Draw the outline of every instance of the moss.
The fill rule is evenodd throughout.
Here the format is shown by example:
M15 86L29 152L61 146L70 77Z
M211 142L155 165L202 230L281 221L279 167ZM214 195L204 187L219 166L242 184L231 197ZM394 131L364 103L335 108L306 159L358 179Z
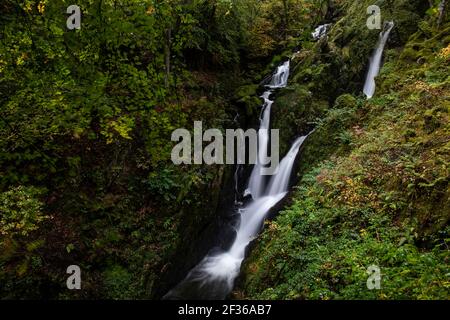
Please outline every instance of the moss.
M103 275L104 279L105 297L112 299L133 299L133 290L131 289L132 283L132 275L123 267L119 265L113 265L105 271Z
M340 135L346 131L356 116L356 111L352 106L352 108L333 109L328 111L327 116L323 119L315 130L308 138L302 151L301 159L298 170L298 175L300 178L318 163L329 157L340 149L342 149L338 142ZM348 99L353 107L353 101L350 97L344 97L340 99L341 104L344 99Z
M439 108L435 108L427 110L426 110L423 116L424 120L424 129L427 133L431 133L439 128L441 125L440 117L439 112L440 108L438 107Z
M336 99L334 107L338 109L355 109L357 106L357 100L353 95L349 94L343 94Z
M429 37L430 36L433 34L433 29L429 22L427 21L421 21L418 23L418 27L422 33Z
M281 91L275 100L272 110L272 121L271 128L280 130L280 154L285 154L289 148L292 141L295 137L309 133L314 126L314 122L324 114L329 107L327 101L313 99L312 93L308 89L308 87L300 85L292 85Z
M243 107L245 111L245 115L249 118L253 118L258 115L259 111L258 110L262 103L261 99L256 96L247 96L239 100L238 99L238 104L239 104Z
M418 55L419 55L417 51L412 48L405 48L405 50L403 50L401 57L402 60L411 61L409 62L414 63L417 61Z
M255 118L258 114L258 110L262 103L262 100L258 97L257 92L260 85L254 84L245 85L238 88L234 96L238 106L244 111L240 113L245 115L248 119Z
M407 139L416 137L417 135L416 131L412 129L408 129L404 131L403 136Z
M251 85L245 85L240 87L236 90L235 97L237 99L241 99L247 97L256 95L257 91L259 86L254 84L249 84Z

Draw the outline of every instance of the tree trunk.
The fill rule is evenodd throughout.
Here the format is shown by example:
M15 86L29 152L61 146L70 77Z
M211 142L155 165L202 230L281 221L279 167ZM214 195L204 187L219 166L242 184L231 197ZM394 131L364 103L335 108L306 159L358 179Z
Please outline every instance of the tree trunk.
M440 4L439 5L439 13L438 24L438 28L440 27L443 21L444 15L445 17L446 10L446 6L447 2L446 0L442 0Z

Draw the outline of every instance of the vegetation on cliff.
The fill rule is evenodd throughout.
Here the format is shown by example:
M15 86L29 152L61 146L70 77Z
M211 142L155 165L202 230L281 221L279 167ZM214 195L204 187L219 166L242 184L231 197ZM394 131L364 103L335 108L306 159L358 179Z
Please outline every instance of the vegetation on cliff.
M450 209L449 168L450 152L449 99L450 25L448 21L437 27L436 10L431 10L421 19L415 19L415 25L398 23L385 58L385 64L377 81L378 90L375 97L369 101L353 88L349 66L355 70L354 78L364 69L352 53L347 57L353 61L346 65L345 52L363 50L375 45L374 39L345 29L356 24L361 3L349 2L345 9L347 13L335 24L328 39L310 49L310 53L298 53L309 61L323 61L323 48L333 48L328 55L341 62L332 67L327 75L317 77L315 72L307 72L307 67L322 71L331 66L322 62L305 64L301 59L293 78L301 80L311 90L308 102L315 99L313 93L319 91L316 102L326 100L333 101L337 94L331 89L336 88L349 92L339 96L321 119L303 149L299 174L301 178L296 187L290 205L273 221L268 223L261 237L257 239L252 251L244 266L240 284L233 296L243 298L274 299L449 299L449 216ZM367 268L373 264L381 268L381 290L368 290L366 283L368 277ZM411 12L393 9L390 18L397 22L397 14L413 17L418 11L409 3ZM294 83L285 93L301 97L301 90ZM301 99L291 112L304 112L311 104L305 105ZM344 69L348 86L336 85ZM279 123L292 120L283 113L279 114ZM343 43L342 33L352 32ZM291 116L296 121L304 121L304 117ZM304 78L309 73L314 84ZM331 88L328 94L320 88Z

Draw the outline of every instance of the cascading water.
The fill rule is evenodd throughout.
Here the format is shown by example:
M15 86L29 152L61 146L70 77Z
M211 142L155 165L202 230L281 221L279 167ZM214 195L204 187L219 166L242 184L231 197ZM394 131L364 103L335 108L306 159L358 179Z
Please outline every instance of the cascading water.
M332 24L322 24L324 25L319 25L311 35L312 35L313 39L317 41L326 35L327 35L329 29L331 25Z
M236 237L230 248L225 252L208 254L201 262L190 271L183 281L165 295L163 299L224 299L232 290L235 279L239 273L241 264L245 256L245 249L258 233L262 227L265 218L270 209L278 203L288 193L289 183L296 156L306 136L299 138L294 142L289 151L279 164L277 173L271 177L267 189L265 186L260 165L256 164L252 171L247 192L251 194L253 200L248 204L239 208L240 222L236 229ZM260 125L260 129L268 129L270 124L270 109L273 102L269 98L272 93L272 89L286 86L289 74L289 60L277 69L269 85L270 89L263 94L264 102ZM258 153L267 152L269 139L268 130L259 130L265 133L258 136Z
M281 88L286 86L289 77L290 67L290 60L288 60L278 67L276 72L272 77L271 81L268 87L272 89Z
M264 185L265 177L260 174L262 167L262 161L267 154L268 149L270 120L271 108L273 101L270 100L269 97L272 92L271 90L265 92L261 97L265 100L262 109L262 114L260 120L260 127L258 133L258 157L254 169L251 174L249 181L247 190L245 192L246 195L250 194L254 199L258 197L262 194Z
M247 190L245 191L245 195L250 194L254 200L262 195L263 190L265 183L265 176L261 175L260 173L263 161L267 154L268 149L271 108L273 102L269 97L273 93L273 89L285 87L289 77L290 61L288 60L278 67L276 72L273 76L268 86L270 89L264 92L261 97L265 100L262 109L262 114L260 120L260 127L258 133L258 157L257 162L251 174L249 181Z
M380 70L382 57L385 45L389 37L390 32L394 26L394 22L390 21L385 24L384 27L379 36L379 40L377 46L370 59L370 63L369 70L367 74L365 83L363 91L369 100L372 98L375 92L376 86L375 79L378 75Z
M292 146L290 150L280 163L279 170L276 175L274 175L270 182L268 186L268 190L267 194L272 195L279 194L287 191L289 187L289 181L291 176L291 172L296 158L297 153L300 147L303 143L306 138L306 135L297 139Z

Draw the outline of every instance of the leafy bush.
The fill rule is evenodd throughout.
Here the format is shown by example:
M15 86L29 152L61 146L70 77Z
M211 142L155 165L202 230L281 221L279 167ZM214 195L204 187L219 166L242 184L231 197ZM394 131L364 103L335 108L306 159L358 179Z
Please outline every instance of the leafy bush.
M0 194L0 234L9 237L17 235L22 236L26 236L38 229L40 224L49 217L42 212L43 204L40 199L45 191L35 187L18 186Z

